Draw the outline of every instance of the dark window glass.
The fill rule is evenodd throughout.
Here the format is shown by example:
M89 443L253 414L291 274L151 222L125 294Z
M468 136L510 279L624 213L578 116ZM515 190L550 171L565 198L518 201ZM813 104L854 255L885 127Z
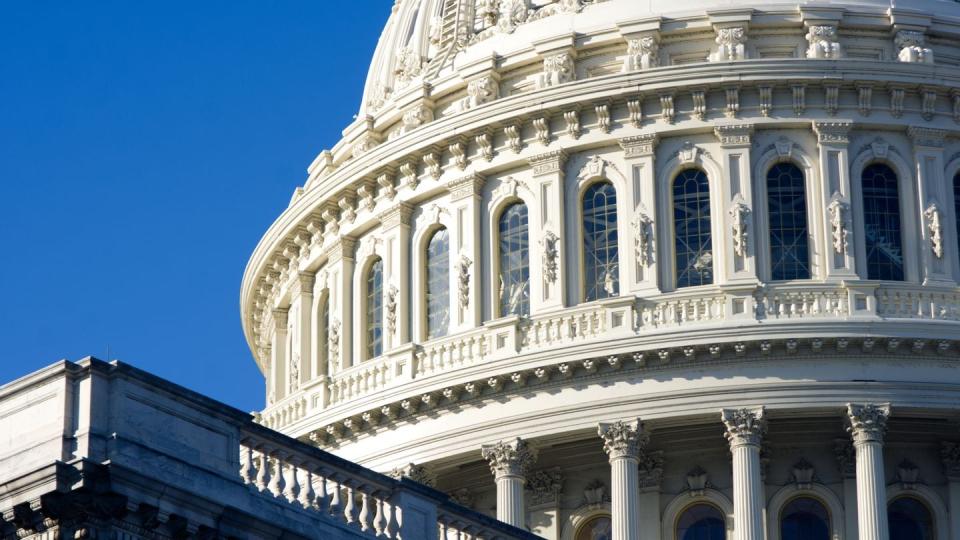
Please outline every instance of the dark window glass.
M901 497L891 502L888 508L889 540L931 540L935 539L934 527L932 514L925 504L918 500L910 497Z
M899 200L897 177L891 168L883 164L872 164L865 168L862 175L863 204L867 266L869 279L902 281L904 277L904 271Z
M701 170L689 169L678 174L673 183L673 197L676 262L676 280L677 288L713 284L713 268L709 184L706 174Z
M426 292L427 318L427 331L428 339L447 335L449 324L449 276L449 234L446 228L438 230L434 233L427 247L427 288Z
M604 515L592 518L579 528L576 535L576 540L611 540L612 536L612 525L610 516Z
M381 355L383 351L383 264L381 259L377 259L369 268L367 276L366 305L367 345L367 358L374 358Z
M767 176L767 185L771 266L771 276L773 280L810 279L806 196L803 173L796 165L789 163L781 163L772 167Z
M954 202L955 210L955 223L957 235L958 246L958 250L960 250L960 172L953 179Z
M817 500L809 497L802 497L793 500L786 505L781 513L781 540L830 540L830 521L829 514L824 505Z
M726 536L725 521L723 513L713 505L700 503L689 507L682 513L677 521L676 532L676 540L724 540Z
M607 182L593 184L585 192L583 198L583 226L585 285L585 300L589 301L618 295L619 291L619 269L616 194L613 184Z
M499 282L500 316L513 315L529 316L530 305L528 219L528 210L524 203L514 203L505 209L501 215L498 222L499 242Z

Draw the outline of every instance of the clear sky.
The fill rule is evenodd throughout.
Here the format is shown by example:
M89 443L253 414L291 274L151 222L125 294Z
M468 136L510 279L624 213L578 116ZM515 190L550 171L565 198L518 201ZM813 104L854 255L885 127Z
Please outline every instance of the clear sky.
M119 359L248 411L262 407L264 386L241 333L238 289L246 261L264 231L286 206L295 187L303 184L306 168L319 151L332 146L358 109L368 63L394 0L214 0L192 1L156 0L4 0L0 26L0 354L0 384L63 358L74 360L90 355Z

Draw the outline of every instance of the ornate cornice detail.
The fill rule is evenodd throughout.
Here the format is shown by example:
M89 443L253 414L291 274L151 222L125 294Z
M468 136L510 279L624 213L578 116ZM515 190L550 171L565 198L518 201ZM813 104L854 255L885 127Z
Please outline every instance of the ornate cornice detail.
M525 441L518 437L508 441L501 441L495 444L482 446L481 451L482 458L489 462L491 470L496 479L511 476L525 477L529 469L536 460L537 452Z
M751 408L721 409L721 419L726 429L725 435L732 448L747 445L759 447L766 430L765 407Z
M748 124L732 124L728 125L719 125L714 128L715 135L723 147L734 147L749 146L751 143L751 138L753 131L753 126Z
M907 129L907 133L911 140L914 146L920 147L943 148L945 139L948 133L945 130L915 126L911 126Z
M817 133L819 144L837 144L844 145L849 144L849 133L853 126L853 122L839 121L815 121L812 123L814 132Z
M598 427L598 434L603 440L603 448L611 461L623 458L639 459L639 455L641 451L649 441L649 435L645 430L642 421L638 418L627 423L621 420L611 423L600 423Z
M476 173L472 173L462 177L448 182L447 189L450 194L450 199L452 203L472 196L477 196L481 194L485 181L484 177Z
M389 208L378 216L381 225L385 230L400 225L405 225L409 226L411 223L411 218L414 206L405 202L401 202Z
M652 156L659 139L658 133L649 133L640 135L622 138L617 141L622 149L626 158L632 158L648 156Z
M857 404L849 403L847 407L847 415L849 423L848 431L852 436L854 444L873 442L882 443L891 409L890 404Z
M561 172L566 161L567 157L567 153L563 150L557 150L540 154L532 157L528 159L528 163L533 169L533 176L542 176L548 174Z

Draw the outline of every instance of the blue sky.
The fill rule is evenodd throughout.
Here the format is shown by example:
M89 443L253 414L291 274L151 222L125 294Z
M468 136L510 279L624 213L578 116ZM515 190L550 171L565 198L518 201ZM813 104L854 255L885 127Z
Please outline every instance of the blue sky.
M87 355L119 359L246 410L258 409L263 403L263 383L243 338L239 318L239 284L248 256L267 227L285 207L295 187L303 183L306 167L318 152L333 145L358 108L369 59L394 0L304 0L102 1L4 0L0 28L0 355L0 382L6 382L62 358L75 360Z

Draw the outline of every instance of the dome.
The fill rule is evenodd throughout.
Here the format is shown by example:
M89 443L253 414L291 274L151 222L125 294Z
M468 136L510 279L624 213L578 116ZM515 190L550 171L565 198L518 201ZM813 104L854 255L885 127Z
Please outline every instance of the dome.
M738 538L798 538L798 529L827 538L854 538L856 529L889 530L890 538L945 537L958 466L960 287L960 4L936 0L819 2L454 0L401 0L395 4L371 64L358 119L310 165L306 179L250 258L240 293L244 331L266 383L261 423L375 469L420 479L478 510L550 538L585 538L614 530L617 538L719 537L734 529Z

